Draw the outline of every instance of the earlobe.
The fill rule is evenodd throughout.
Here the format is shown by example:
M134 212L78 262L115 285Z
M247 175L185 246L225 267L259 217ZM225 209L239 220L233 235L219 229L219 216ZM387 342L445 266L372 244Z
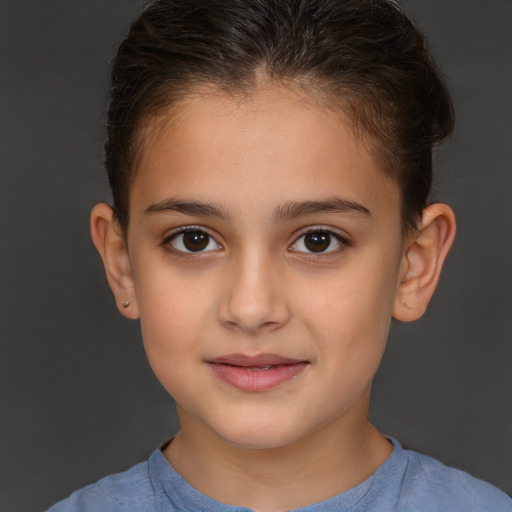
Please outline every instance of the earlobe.
M90 224L92 240L103 261L109 285L114 295L119 311L128 318L135 319L139 316L136 299L135 289L126 242L124 238L120 227L114 217L112 208L103 202L92 207Z
M411 236L407 242L403 255L397 293L393 310L393 317L398 320L406 322L413 321L421 317L425 311L438 283L443 265L454 240L456 229L455 216L450 207L445 204L438 203L429 206L423 211L421 228Z

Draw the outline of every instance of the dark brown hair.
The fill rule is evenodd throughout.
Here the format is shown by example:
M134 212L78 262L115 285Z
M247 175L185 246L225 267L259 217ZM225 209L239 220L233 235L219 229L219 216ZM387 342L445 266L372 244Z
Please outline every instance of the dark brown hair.
M356 132L370 139L382 170L396 181L401 191L404 230L415 227L427 202L432 180L432 148L451 133L453 126L453 109L449 95L426 48L425 39L393 0L156 0L150 4L132 24L113 61L111 98L108 116L108 140L106 144L106 165L113 194L115 215L124 231L128 225L128 196L138 143L138 130L142 122L178 102L181 97L203 85L213 86L227 93L249 94L257 85L262 71L268 80L299 85L312 93L320 93L333 105L338 105L349 117Z

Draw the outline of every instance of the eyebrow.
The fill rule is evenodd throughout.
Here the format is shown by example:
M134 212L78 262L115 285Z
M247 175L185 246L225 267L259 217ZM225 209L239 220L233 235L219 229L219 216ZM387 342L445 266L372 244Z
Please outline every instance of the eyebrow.
M302 216L321 213L341 213L357 215L371 218L371 213L369 209L359 203L335 196L324 200L292 201L279 206L275 209L274 216L275 220L286 220ZM145 209L145 214L149 214L163 212L175 212L191 216L199 216L216 217L222 219L227 219L231 216L223 208L212 203L179 200L179 199L170 198L160 202L152 204Z
M193 201L191 202L170 198L160 202L152 204L145 209L145 214L148 214L162 212L176 212L191 216L200 216L217 217L223 219L229 218L229 214L220 207L210 203Z
M276 208L274 216L279 220L285 220L301 216L322 213L344 213L371 218L371 213L369 209L359 203L335 196L324 200L306 201L292 201Z

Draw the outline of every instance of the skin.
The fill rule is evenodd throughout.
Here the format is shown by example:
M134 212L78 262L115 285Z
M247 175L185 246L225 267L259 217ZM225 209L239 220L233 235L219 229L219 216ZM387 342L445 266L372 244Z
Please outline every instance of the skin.
M148 360L163 386L176 400L182 430L163 453L170 463L193 487L221 502L267 512L288 510L318 502L350 489L371 475L390 456L393 447L367 420L371 383L383 354L392 317L408 322L422 316L432 294L455 233L454 213L445 205L435 204L425 209L421 229L404 239L401 230L399 188L379 170L367 144L355 138L342 114L328 110L292 90L269 84L241 102L213 92L191 97L145 131L143 148L130 193L130 219L126 239L115 222L109 205L97 204L92 213L92 237L105 263L108 279L123 315L140 319ZM251 355L270 353L307 362L299 376L265 391L250 392L238 389L218 378L206 361L232 353ZM183 235L176 232L185 225L209 234L205 251L187 253ZM311 252L305 234L310 230L322 231L331 242L324 252Z

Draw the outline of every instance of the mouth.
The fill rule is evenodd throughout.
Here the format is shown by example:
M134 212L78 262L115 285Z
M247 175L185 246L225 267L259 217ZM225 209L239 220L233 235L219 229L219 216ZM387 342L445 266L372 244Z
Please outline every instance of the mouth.
M257 356L248 356L241 354L233 354L206 361L216 377L228 384L242 391L253 392L264 391L278 386L286 382L295 378L304 371L309 364L309 361L287 358L272 354L264 354Z

